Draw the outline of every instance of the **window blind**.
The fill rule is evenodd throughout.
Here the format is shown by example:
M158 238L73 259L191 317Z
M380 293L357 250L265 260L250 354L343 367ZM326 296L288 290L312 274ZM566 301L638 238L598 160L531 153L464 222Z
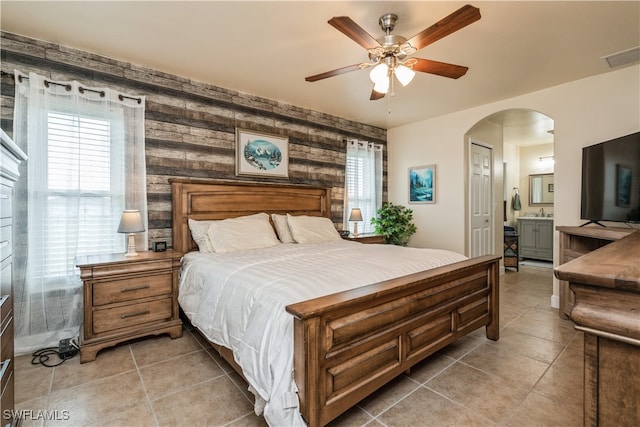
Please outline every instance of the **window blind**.
M345 173L345 224L349 229L353 229L353 225L347 221L352 208L360 208L363 216L363 221L358 225L360 232L365 233L374 232L374 227L371 223L371 218L375 217L382 202L382 145L359 141L349 141L347 147L347 153Z
M47 136L48 140L46 212L44 227L44 238L45 258L43 276L50 278L67 275L68 271L75 269L75 255L82 255L114 252L118 216L111 203L122 198L113 197L122 193L122 189L114 187L112 177L111 122L107 120L49 111L47 123ZM69 250L68 244L76 245L76 250Z

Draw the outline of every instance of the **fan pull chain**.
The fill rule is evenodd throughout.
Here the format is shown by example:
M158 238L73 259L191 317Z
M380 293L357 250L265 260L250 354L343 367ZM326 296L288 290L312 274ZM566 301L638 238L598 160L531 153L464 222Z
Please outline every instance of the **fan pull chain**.
M390 85L387 98L387 105L388 113L390 116L391 112L391 99L393 95L394 97L394 82L393 75L390 75Z

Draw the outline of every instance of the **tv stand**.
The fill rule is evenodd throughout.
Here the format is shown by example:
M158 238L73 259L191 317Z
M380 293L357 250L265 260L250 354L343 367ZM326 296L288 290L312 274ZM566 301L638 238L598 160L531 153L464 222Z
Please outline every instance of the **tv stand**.
M607 228L574 226L558 226L556 228L559 233L559 247L558 266L582 256L601 247L618 240L628 235L638 231L637 229L608 227ZM575 301L574 293L570 290L568 282L560 279L559 286L559 314L561 318L568 319Z
M588 222L581 225L578 227L583 227L588 225L591 224L595 224L600 226L604 228L606 228L606 226L602 224L597 220L589 220Z

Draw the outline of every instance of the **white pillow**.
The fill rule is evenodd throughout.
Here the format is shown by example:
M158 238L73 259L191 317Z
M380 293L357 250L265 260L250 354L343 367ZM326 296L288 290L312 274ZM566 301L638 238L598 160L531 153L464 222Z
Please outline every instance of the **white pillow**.
M271 217L277 233L279 240L283 243L294 243L296 242L293 238L289 227L286 215L276 214L272 214Z
M188 219L188 225L191 232L191 236L197 245L200 252L207 253L213 252L213 248L210 243L208 238L207 233L209 227L213 221L201 221L190 219Z
M287 222L292 235L297 243L306 243L323 242L338 241L342 240L334 225L330 219L325 217L305 216L293 216L287 213Z
M269 216L266 212L242 217L226 219L212 222L209 227L207 234L214 252L219 253L241 250L263 248L278 245L280 243L269 221Z

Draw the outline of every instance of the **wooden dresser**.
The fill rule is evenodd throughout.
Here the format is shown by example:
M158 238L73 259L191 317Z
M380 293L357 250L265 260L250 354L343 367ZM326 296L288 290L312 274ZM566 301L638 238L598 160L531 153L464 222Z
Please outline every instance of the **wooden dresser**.
M555 274L558 279L566 281L574 294L575 300L569 314L577 330L584 331L584 426L608 425L617 426L640 426L640 232L636 231L619 240L556 267Z
M560 237L559 246L558 266L563 264L620 239L636 231L636 229L593 226L587 226L583 227L575 226L558 226L557 229ZM569 315L574 303L574 296L567 282L561 280L559 284L559 310L561 318L568 319Z
M182 337L182 323L180 319L177 299L179 267L182 254L170 250L163 252L140 252L138 256L128 257L123 254L86 256L77 258L77 265L80 269L83 282L84 300L84 321L80 346L80 359L81 363L95 360L98 351L125 341L145 336L167 333L173 338Z
M0 403L0 411L3 426L15 424L20 421L9 416L14 407L14 328L12 256L13 252L13 208L14 186L19 176L18 166L22 161L26 160L26 156L8 136L0 129L1 148L0 155L0 295L0 388L1 392Z

